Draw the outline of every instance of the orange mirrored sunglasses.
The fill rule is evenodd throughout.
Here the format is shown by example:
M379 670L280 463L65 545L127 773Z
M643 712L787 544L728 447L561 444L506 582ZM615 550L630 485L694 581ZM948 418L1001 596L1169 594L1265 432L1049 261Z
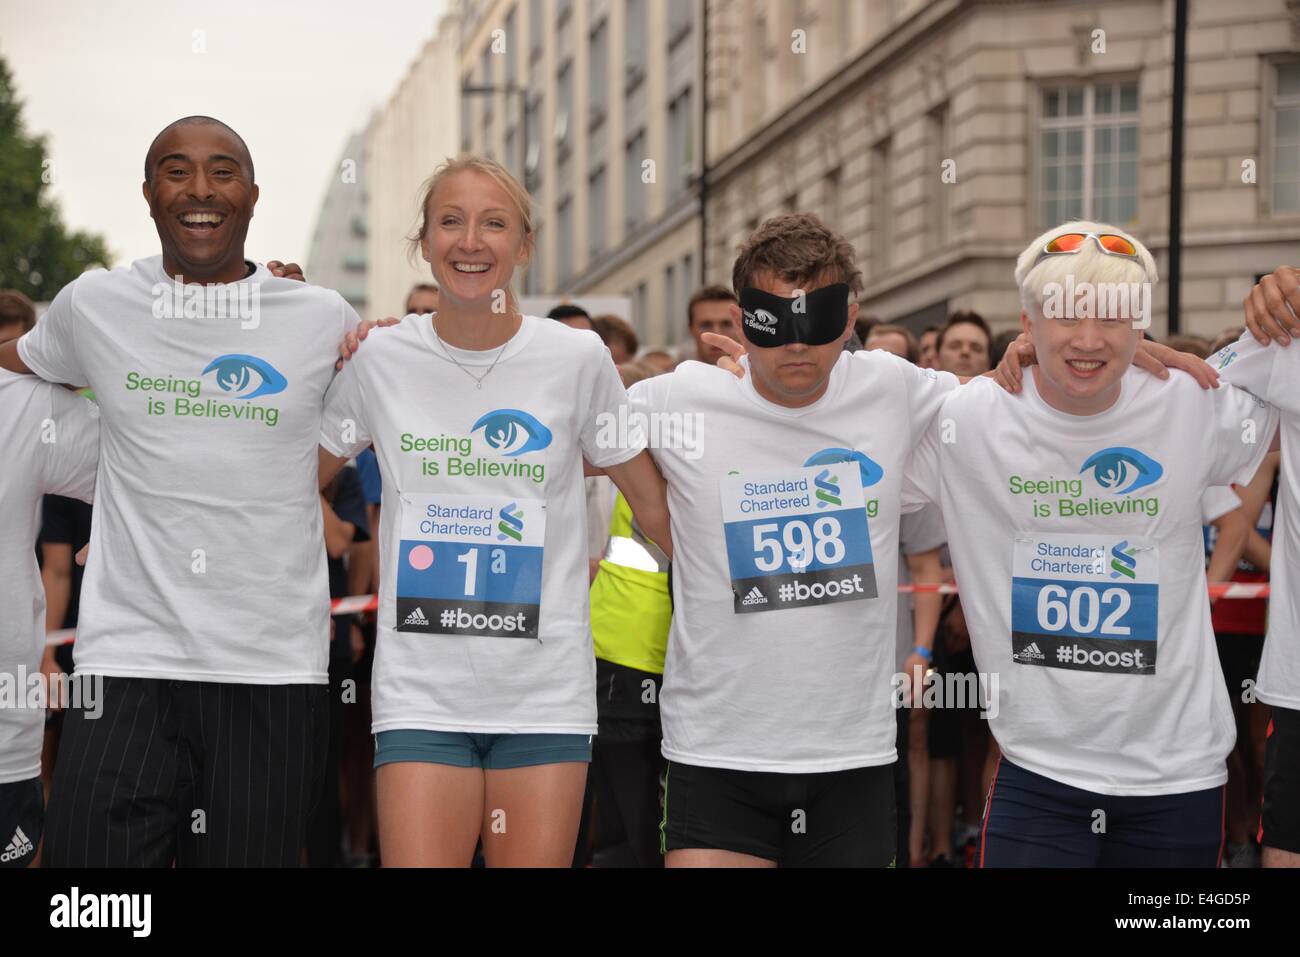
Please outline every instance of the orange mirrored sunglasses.
M1140 257L1133 242L1125 237L1115 234L1081 233L1075 232L1062 234L1048 241L1034 262L1035 266L1048 256L1078 253L1090 237L1104 254L1140 261Z

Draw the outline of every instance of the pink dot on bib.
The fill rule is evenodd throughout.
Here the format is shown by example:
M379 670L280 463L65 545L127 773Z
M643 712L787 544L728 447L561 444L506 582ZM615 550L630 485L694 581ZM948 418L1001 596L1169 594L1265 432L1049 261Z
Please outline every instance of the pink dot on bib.
M418 545L412 548L408 556L409 564L418 571L422 571L427 569L433 564L434 558L434 554L431 548L426 545Z

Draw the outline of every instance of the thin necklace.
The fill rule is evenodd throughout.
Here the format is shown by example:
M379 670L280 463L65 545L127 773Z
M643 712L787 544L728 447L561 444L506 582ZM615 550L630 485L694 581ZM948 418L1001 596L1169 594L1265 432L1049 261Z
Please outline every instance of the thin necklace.
M456 359L438 333L436 319L431 324L436 338L444 353L456 366L476 383L476 388L480 390L484 387L482 383L492 371L513 337L508 338L497 353L487 371L481 376L475 376Z

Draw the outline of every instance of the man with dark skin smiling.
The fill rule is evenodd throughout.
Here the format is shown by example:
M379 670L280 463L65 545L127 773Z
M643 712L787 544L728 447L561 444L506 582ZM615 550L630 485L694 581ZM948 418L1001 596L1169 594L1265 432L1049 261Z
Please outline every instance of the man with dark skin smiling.
M90 385L101 408L100 466L77 640L77 675L102 684L100 718L74 707L68 713L49 807L44 863L58 866L296 866L322 780L327 734L328 589L315 461L324 395L334 376L338 345L359 321L338 293L289 280L245 259L244 242L258 197L250 151L233 129L210 117L187 117L164 128L147 151L143 194L158 231L162 253L115 270L85 273L58 293L43 319L24 338L0 347L0 367L57 382Z

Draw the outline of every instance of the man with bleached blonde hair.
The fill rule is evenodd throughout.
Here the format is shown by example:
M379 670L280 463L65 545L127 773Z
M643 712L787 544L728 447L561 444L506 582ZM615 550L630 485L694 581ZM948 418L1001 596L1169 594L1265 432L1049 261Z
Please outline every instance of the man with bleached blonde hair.
M1223 790L1235 731L1211 628L1201 533L1201 498L1207 487L1250 481L1277 429L1278 411L1231 387L1204 391L1190 375L1155 378L1133 368L1150 318L1151 288L1158 279L1154 258L1136 238L1108 224L1075 221L1040 234L1019 256L1015 272L1023 309L1020 320L1037 361L1017 395L979 382L949 394L908 470L919 499L941 505L978 671L997 678L998 700L987 716L1002 755L989 792L979 846L981 866L1215 867L1222 852Z

